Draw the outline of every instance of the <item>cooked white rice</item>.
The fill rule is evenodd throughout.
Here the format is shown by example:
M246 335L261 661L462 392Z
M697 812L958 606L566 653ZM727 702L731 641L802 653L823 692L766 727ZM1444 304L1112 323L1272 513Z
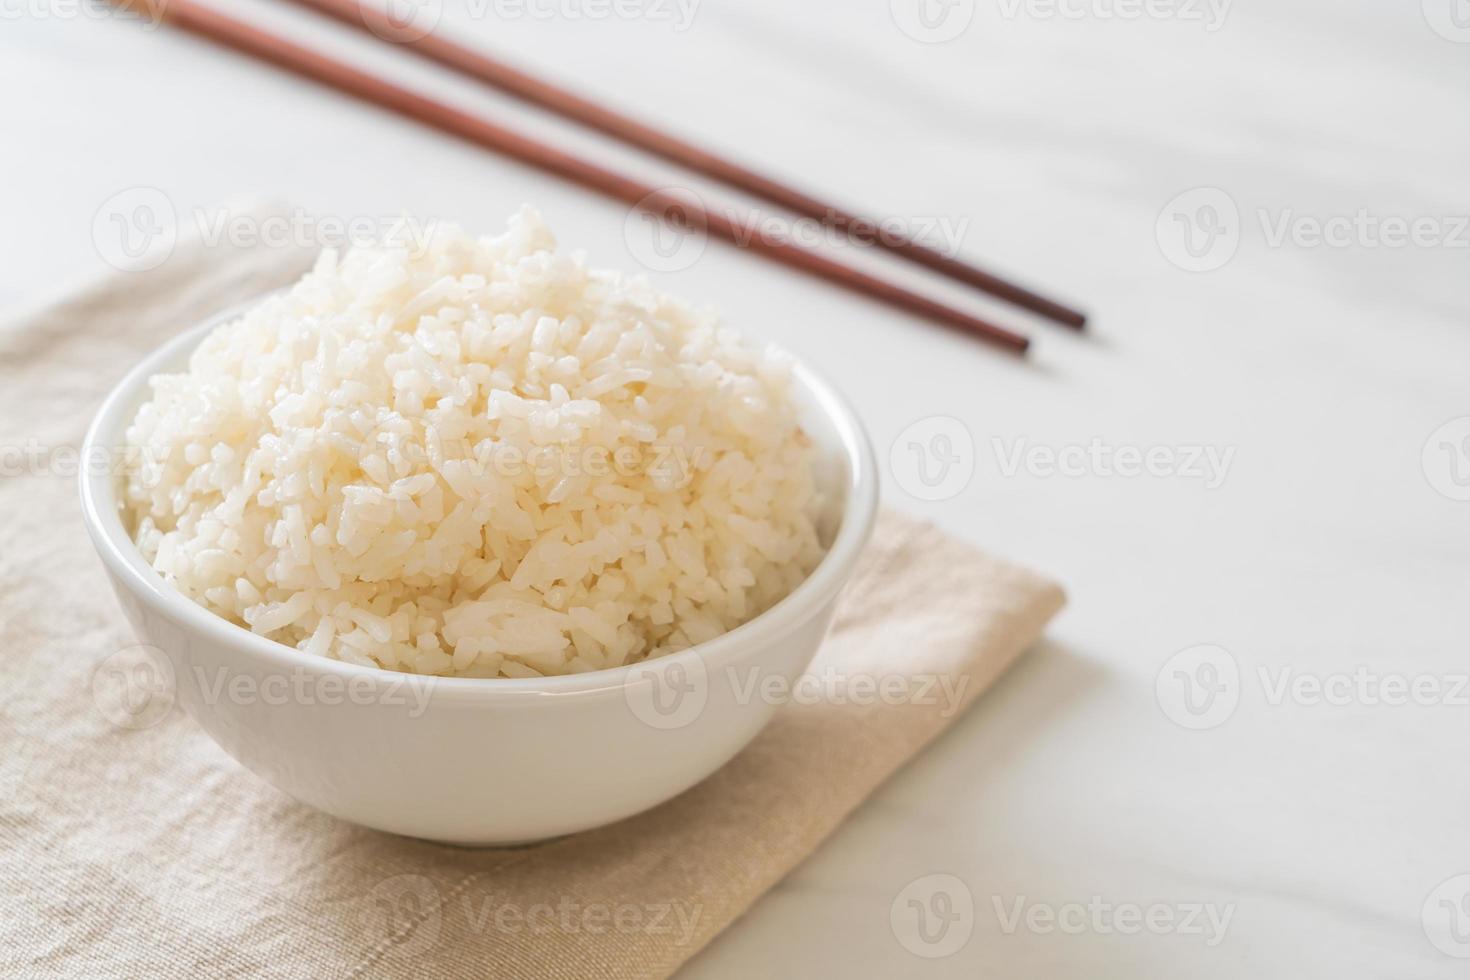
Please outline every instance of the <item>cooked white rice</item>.
M536 212L523 210L502 237L477 239L443 225L414 247L372 247L325 254L303 281L208 335L181 374L160 375L126 435L131 458L149 461L126 477L125 495L139 548L153 567L182 592L219 615L313 654L402 671L484 677L553 675L609 668L689 647L738 626L788 594L819 561L812 451L791 402L789 365L778 355L749 346L713 317L655 291L645 280L587 269L581 257L560 253Z

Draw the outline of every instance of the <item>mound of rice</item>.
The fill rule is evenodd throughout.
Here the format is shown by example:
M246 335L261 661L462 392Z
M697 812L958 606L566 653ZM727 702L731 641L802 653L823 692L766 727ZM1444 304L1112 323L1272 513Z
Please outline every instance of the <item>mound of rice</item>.
M308 653L401 671L478 677L555 675L616 667L707 641L752 618L789 593L820 561L812 450L795 417L787 361L745 344L712 316L657 292L645 280L587 269L581 257L562 253L536 213L523 209L500 238L476 238L442 224L412 247L378 246L325 255L300 283L208 335L183 373L158 376L127 434L129 457L146 461L126 478L125 501L142 554L167 581L213 612Z

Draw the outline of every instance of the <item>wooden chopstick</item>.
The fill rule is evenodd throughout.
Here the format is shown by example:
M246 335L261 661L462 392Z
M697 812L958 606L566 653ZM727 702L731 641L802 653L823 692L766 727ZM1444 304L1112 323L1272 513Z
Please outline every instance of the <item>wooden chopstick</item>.
M707 229L708 233L854 291L976 337L1017 354L1025 354L1030 340L999 326L793 244L764 235L754 224L746 225L682 199L668 191L634 180L488 121L413 92L259 28L227 16L193 0L111 0L116 4L254 57L579 184L688 227Z
M716 155L500 61L442 37L438 33L415 30L390 39L432 61L482 81L488 85L794 212L862 237L909 260L996 297L1073 328L1082 329L1086 323L1085 314L923 244L904 234L876 233L878 225ZM291 0L389 42L381 27L373 31L371 17L385 18L387 14L358 0Z

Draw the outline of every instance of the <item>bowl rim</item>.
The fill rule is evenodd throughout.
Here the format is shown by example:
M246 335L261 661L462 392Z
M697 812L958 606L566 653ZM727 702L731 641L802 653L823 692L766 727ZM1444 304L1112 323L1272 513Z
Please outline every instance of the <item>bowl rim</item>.
M875 457L868 435L848 400L818 372L777 344L769 345L792 361L794 377L835 430L845 465L846 499L836 537L818 565L794 590L763 613L720 636L675 653L637 663L585 673L534 678L472 678L408 673L313 655L235 624L184 596L146 563L122 524L113 466L82 466L79 481L84 524L105 566L134 596L173 623L282 670L301 669L342 676L346 683L363 677L375 684L426 686L439 696L484 698L595 694L626 689L630 683L652 683L652 674L682 670L710 671L738 661L806 623L846 584L874 529L880 489ZM110 390L88 426L79 458L90 461L99 448L122 447L125 430L142 398L149 379L202 342L204 336L280 290L276 289L226 309L185 330L145 355Z

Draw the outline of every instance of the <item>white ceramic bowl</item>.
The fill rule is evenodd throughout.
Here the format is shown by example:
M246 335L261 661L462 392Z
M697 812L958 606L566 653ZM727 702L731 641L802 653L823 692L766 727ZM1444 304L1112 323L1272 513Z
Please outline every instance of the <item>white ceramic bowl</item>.
M177 702L232 756L285 793L334 815L375 829L457 844L482 845L533 841L602 826L664 802L708 776L743 748L767 723L778 705L761 696L761 679L775 674L789 684L805 670L830 624L836 596L851 574L874 524L879 487L871 448L857 418L843 399L811 371L799 366L796 386L804 426L819 450L819 480L831 500L822 531L830 550L812 575L787 598L754 620L708 643L640 665L579 675L523 680L419 677L311 656L230 623L177 593L144 562L124 527L117 502L120 475L89 467L80 480L85 523L127 615L169 682ZM205 333L239 311L233 309L178 337L142 360L106 398L87 435L82 458L117 450L154 374L180 370Z

